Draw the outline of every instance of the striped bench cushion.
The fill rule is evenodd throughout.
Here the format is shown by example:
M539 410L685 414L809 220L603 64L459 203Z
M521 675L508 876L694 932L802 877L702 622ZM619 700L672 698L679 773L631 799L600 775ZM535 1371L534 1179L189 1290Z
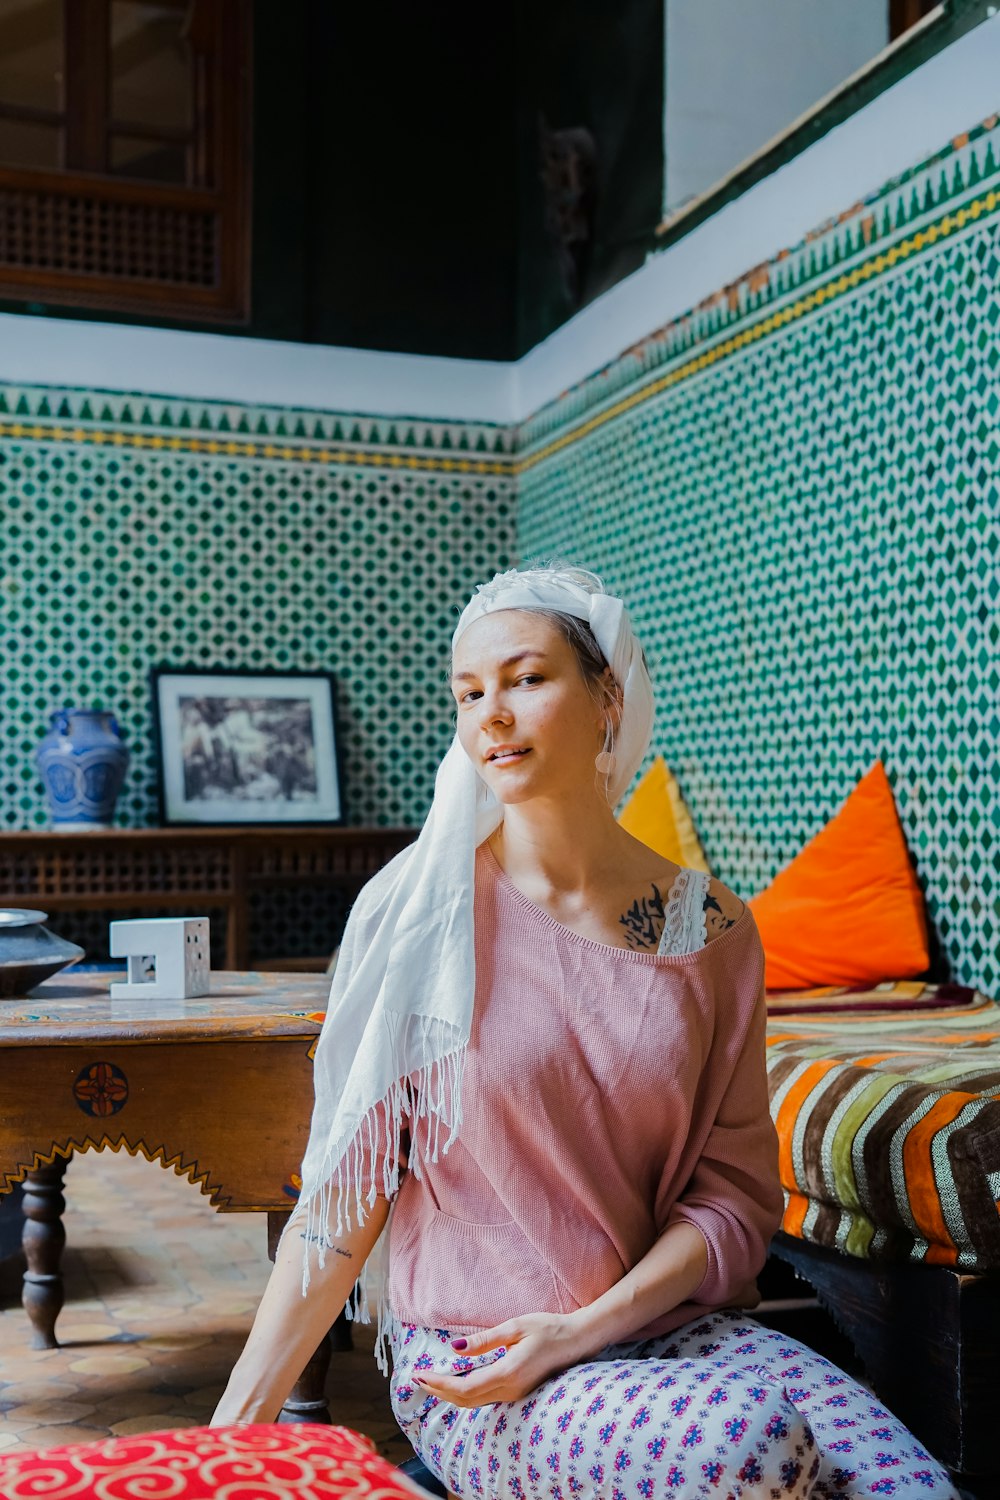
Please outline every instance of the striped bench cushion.
M857 1256L884 1261L921 1261L976 1272L1000 1272L1000 1006L977 991L948 986L943 1007L932 986L921 986L920 1008L844 1009L844 994L837 1009L816 1014L771 1013L768 1024L768 1061L771 1108L779 1136L781 1177L786 1199L783 1229L790 1235Z

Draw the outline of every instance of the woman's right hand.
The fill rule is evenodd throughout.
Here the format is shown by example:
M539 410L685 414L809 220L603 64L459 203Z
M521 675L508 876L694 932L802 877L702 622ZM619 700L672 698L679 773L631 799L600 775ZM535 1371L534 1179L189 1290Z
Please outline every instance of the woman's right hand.
M465 1407L520 1400L547 1379L586 1357L586 1351L572 1314L543 1313L525 1315L454 1341L452 1347L471 1358L496 1349L505 1351L494 1361L461 1374L429 1369L411 1376L412 1382L441 1400Z

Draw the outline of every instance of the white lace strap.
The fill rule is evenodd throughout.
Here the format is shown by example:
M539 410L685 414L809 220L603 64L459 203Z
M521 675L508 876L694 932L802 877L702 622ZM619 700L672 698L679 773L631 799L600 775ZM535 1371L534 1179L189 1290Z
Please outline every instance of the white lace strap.
M682 867L670 888L665 903L665 922L657 953L669 955L682 954L698 950L707 943L707 928L704 905L710 877L706 872Z

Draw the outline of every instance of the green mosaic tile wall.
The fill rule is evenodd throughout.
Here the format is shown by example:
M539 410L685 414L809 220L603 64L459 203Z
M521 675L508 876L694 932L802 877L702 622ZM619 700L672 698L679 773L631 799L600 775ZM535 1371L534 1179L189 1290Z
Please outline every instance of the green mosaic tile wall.
M475 583L512 560L514 524L510 434L501 429L463 424L393 423L336 414L271 410L92 392L5 388L0 393L0 647L3 664L0 747L0 827L45 827L47 810L32 756L53 708L68 702L106 705L120 717L133 754L116 822L138 827L157 821L147 671L157 663L331 670L339 681L347 817L358 824L418 823L430 799L435 767L450 737L452 718L445 681L450 633L459 606Z
M560 552L597 568L628 596L651 658L661 703L656 743L677 771L715 870L745 896L754 893L816 832L878 755L885 761L941 946L938 970L1000 994L998 883L998 413L1000 409L1000 133L993 119L776 261L677 321L512 432L469 424L396 423L334 413L276 411L84 391L0 389L0 645L5 663L0 718L0 827L44 827L45 807L31 756L52 708L69 700L105 703L121 716L134 751L117 821L140 827L156 818L146 671L155 662L332 669L340 680L348 814L355 822L417 822L452 722L443 680L451 621L471 585L519 555Z
M941 947L937 969L1000 996L997 847L1000 756L998 749L998 453L1000 449L1000 131L993 119L782 258L665 330L533 418L519 433L519 546L523 556L559 552L598 570L629 599L651 659L660 702L656 743L678 775L714 869L741 894L752 895L821 827L877 756L885 762Z

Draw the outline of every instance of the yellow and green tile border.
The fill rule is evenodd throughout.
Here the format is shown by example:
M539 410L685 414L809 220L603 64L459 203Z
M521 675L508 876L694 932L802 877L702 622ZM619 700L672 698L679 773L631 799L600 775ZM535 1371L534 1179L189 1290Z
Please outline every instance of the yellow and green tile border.
M616 419L754 344L789 329L810 314L937 249L1000 211L1000 116L993 116L808 236L799 246L782 252L646 338L518 426L392 418L64 388L7 386L0 390L0 439L118 447L237 460L268 460L445 473L483 477L517 477Z
M969 232L1000 211L1000 115L995 115L809 235L800 245L745 273L738 281L717 291L690 312L665 326L529 418L518 431L516 471L522 475L620 418L758 343L792 328L811 314L913 264L916 259Z
M189 454L224 460L358 466L410 472L426 471L476 477L508 477L513 465L513 432L505 425L384 418L309 410L279 408L67 388L6 386L0 389L0 439L141 450L164 455Z

